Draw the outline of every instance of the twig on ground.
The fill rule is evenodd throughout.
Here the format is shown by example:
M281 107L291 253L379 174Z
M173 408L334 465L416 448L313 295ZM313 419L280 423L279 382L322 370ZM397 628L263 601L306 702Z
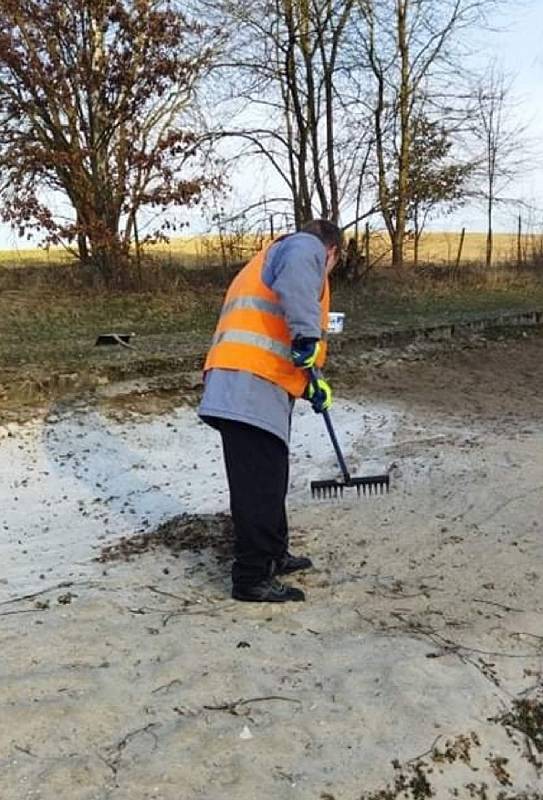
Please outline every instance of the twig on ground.
M509 505L519 500L522 500L534 493L541 493L543 489L543 485L539 485L521 494L511 497L500 504L488 515L478 521L477 524L479 526L491 520L505 508Z
M182 681L181 680L176 678L169 682L163 685L161 685L154 689L151 693L153 694L163 690L165 690L171 687L176 684L182 685Z
M237 708L251 704L251 703L275 700L294 703L302 705L301 701L297 699L282 696L270 695L271 696L266 696L243 699L214 706L208 705L204 705L203 708L207 710L212 710L227 711L234 715L238 715Z
M34 608L30 609L26 609L16 610L5 612L0 613L0 617L12 615L24 614L29 613L36 613L45 610L41 608Z
M152 585L148 585L144 588L146 588L153 592L162 596L169 597L180 601L186 604L197 603L201 603L201 600L195 599L191 599L180 596L160 589Z
M388 594L379 592L375 590L367 590L365 594L373 595L379 598L393 599L393 600L414 598L422 596L428 598L429 596L427 592L420 592L412 594L405 594L400 592L393 594Z
M526 636L537 639L543 641L543 636L534 634L529 632L524 632L520 631L522 632L515 632L510 635L515 636Z
M61 582L56 585L40 590L36 592L21 596L16 597L9 600L3 601L0 604L0 606L8 605L14 603L30 600L47 593L61 588L68 588L74 586L73 580L68 582Z
M130 732L127 734L114 745L108 748L109 751L116 751L110 760L100 755L100 757L116 776L123 751L130 740L141 733L148 733L153 737L154 741L153 750L156 750L158 746L158 738L152 729L161 725L161 723L149 723L148 725Z
M442 643L455 652L463 651L466 653L474 653L483 655L507 658L533 658L535 654L531 653L522 654L493 651L484 650L459 643L442 636L439 632L433 629L425 628L419 623L406 619L404 615L397 612L390 613L405 623L409 629L416 633L428 638L436 644L435 639L438 639L441 647Z
M220 611L227 609L232 605L228 603L220 606L213 606L210 608L201 608L193 611L187 610L176 610L166 614L162 621L162 626L165 627L171 619L181 616L185 617L188 616L197 616L199 615L216 617Z
M491 605L504 609L506 611L511 611L520 613L524 613L524 609L521 609L502 604L501 603L477 598L473 598L473 602Z
M420 760L426 756L432 754L437 743L442 736L441 734L436 736L431 746L428 750L421 754L411 758L404 763L412 763Z
M23 747L16 744L14 744L14 749L18 750L18 751L23 753L34 758L38 757L37 756L29 747Z

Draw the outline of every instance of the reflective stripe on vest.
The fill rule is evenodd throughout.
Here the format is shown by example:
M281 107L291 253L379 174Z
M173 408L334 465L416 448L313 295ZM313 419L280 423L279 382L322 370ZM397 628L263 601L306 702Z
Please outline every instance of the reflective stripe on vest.
M221 312L221 317L225 316L232 311L240 309L248 309L266 312L278 316L283 317L284 313L279 304L254 296L242 296L231 300L225 304Z
M252 345L290 360L291 356L291 350L280 342L264 335L242 330L232 329L218 333L214 336L212 341L214 345L224 342Z
M224 305L220 314L220 318L223 319L230 313L237 310L249 310L262 311L280 317L284 317L284 312L278 303L277 303L253 296L243 296L231 300ZM263 347L280 355L285 355L285 348L279 349L272 347ZM227 339L227 341L238 341L244 343L259 345L255 338L253 341L242 341L242 339ZM320 339L326 341L328 338L328 330L321 329ZM215 344L221 340L216 334L211 343ZM288 352L288 358L290 358L290 349Z

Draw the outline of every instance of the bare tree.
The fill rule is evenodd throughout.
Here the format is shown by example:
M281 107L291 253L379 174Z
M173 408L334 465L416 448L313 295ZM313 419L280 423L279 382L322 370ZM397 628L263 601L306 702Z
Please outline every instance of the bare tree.
M414 123L422 100L426 104L430 98L435 110L439 108L444 117L448 114L453 92L448 88L452 79L458 81L461 73L459 50L462 32L484 20L485 12L499 4L493 0L359 0L366 27L361 30L362 64L366 64L373 81L373 118L379 203L391 244L393 264L399 266L403 263L403 250L410 198L410 180Z
M493 254L494 220L496 205L511 202L515 202L505 196L504 192L511 183L526 167L529 157L527 150L526 126L514 121L512 115L513 107L510 83L496 64L492 64L487 74L477 89L475 112L473 119L472 132L475 138L481 185L478 193L485 203L487 224L485 263L488 269L492 264Z
M112 281L126 260L138 213L145 206L163 210L172 204L185 205L197 202L209 179L186 170L196 153L197 136L180 121L190 102L195 83L209 61L210 51L197 45L203 29L185 18L174 3L160 0L71 0L4 0L0 6L0 173L3 177L2 218L16 227L22 236L36 230L45 231L46 243L76 243L81 261L91 263L107 281ZM50 209L50 193L57 191L67 198L73 210L73 219L59 221Z
M231 35L231 48L218 66L223 93L231 107L242 109L240 113L228 113L231 123L218 129L217 135L234 138L246 145L239 154L264 159L287 189L292 199L295 226L299 227L315 214L337 221L360 160L356 150L361 131L348 135L344 120L346 101L342 87L347 81L344 44L348 37L355 0L222 0L210 11L207 5L204 14L220 14ZM251 120L242 112L248 105L251 111Z

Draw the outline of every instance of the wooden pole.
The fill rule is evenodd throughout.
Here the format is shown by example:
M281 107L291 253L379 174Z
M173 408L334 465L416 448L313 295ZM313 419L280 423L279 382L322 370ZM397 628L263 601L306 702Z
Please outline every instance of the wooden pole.
M274 223L273 214L270 214L269 220L270 224L270 237L272 241L274 238Z
M455 265L455 269L458 270L461 258L464 243L465 235L465 227L463 227L461 233L458 251L457 254Z
M368 270L370 266L370 229L369 224L367 221L365 226L364 245L364 249L365 269Z
M519 212L518 219L517 246L517 266L519 269L522 265L523 258L522 257L522 220L521 215Z

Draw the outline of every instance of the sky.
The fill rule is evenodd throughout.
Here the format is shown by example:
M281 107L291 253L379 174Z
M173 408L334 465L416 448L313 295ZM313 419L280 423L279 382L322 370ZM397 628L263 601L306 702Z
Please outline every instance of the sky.
M512 92L515 99L516 122L526 125L526 144L534 158L529 168L522 172L516 181L507 188L507 196L520 198L534 207L532 223L538 223L538 231L543 228L543 7L542 0L520 0L507 3L508 8L500 25L501 30L491 33L485 32L481 40L481 62L490 62L494 57L512 81ZM433 229L459 229L465 225L468 230L485 230L484 211L476 206L465 206L448 219L434 220ZM513 205L497 213L496 228L505 231L515 231L520 207ZM521 210L526 223L530 212Z
M512 89L517 99L516 112L519 123L525 124L530 145L536 155L531 167L508 188L508 195L522 199L536 209L531 214L523 209L524 227L537 226L538 232L543 226L543 0L510 0L500 21L499 30L492 32L481 32L479 44L481 65L494 59L512 79ZM478 205L468 205L446 217L434 219L429 227L435 230L459 230L465 226L468 231L485 231L484 210ZM248 189L248 195L258 197L266 194L267 185L265 176L253 170L239 176L235 190L237 195ZM515 231L520 207L514 204L496 212L495 230ZM7 226L0 223L0 249L23 249L32 245L18 238ZM193 212L190 221L192 233L205 229L206 225L199 212Z

